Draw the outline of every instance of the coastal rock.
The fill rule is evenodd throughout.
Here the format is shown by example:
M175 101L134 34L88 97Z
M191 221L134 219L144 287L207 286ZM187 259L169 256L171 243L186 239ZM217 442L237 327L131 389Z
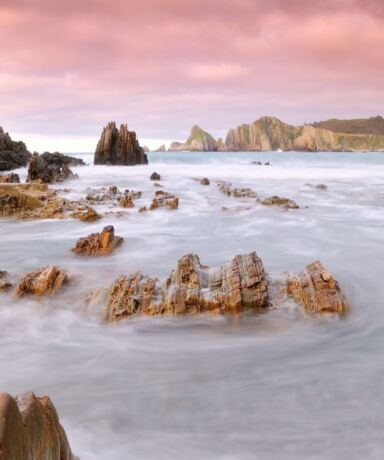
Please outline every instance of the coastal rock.
M153 198L152 202L150 205L149 210L154 210L163 207L175 210L176 209L178 209L179 199L173 195L161 190L157 190L159 191L156 191L155 198Z
M2 292L6 291L12 287L12 283L8 282L7 278L8 274L7 271L1 270L0 271L0 292Z
M135 131L129 131L126 124L121 124L119 131L116 127L115 122L110 122L103 130L101 137L97 145L94 158L94 164L97 165L107 164L116 165L126 165L147 164L148 162L147 156L137 140Z
M167 151L217 151L218 147L216 140L208 133L200 128L198 125L194 125L191 130L190 135L185 143L175 142L172 143Z
M232 190L232 195L233 197L242 198L257 198L257 194L252 189L248 188L236 188Z
M36 152L32 156L29 164L27 182L38 181L44 183L49 183L62 182L65 180L78 178L78 175L73 173L69 166L70 165L76 166L85 164L83 160L67 156L57 152L53 153L46 152L40 155Z
M288 294L300 305L305 309L317 313L330 313L345 314L349 309L346 299L337 282L327 270L323 266L320 261L315 261L305 267L298 277L291 276L288 285Z
M143 148L144 152L146 153L150 152L150 148L148 146L144 145Z
M20 281L17 288L16 293L19 296L29 295L44 296L56 293L68 279L66 272L57 268L54 266L49 266L45 268L27 273Z
M319 190L327 190L327 185L323 184L319 184L315 185L308 183L305 184L305 185L312 188Z
M132 208L135 206L133 202L132 197L131 195L126 195L121 199L119 201L119 206L125 208Z
M156 173L158 172L153 172L150 177L150 180L159 181L161 180L161 178L160 174Z
M105 309L104 316L107 321L114 321L137 314L173 316L174 315L184 315L208 312L220 314L237 314L246 310L256 311L267 307L268 301L268 289L263 265L257 254L253 252L249 254L236 256L228 263L216 268L211 268L201 265L198 255L188 254L179 259L177 266L161 285L156 278L151 278L140 273L127 277L120 277L111 285Z
M0 176L0 183L20 183L20 178L18 174L12 173L7 174L2 176Z
M220 138L222 137L218 138L217 143L217 151L222 152L226 152L227 150L226 146L222 138Z
M166 146L163 144L157 148L154 152L166 152Z
M73 455L64 429L60 424L57 412L52 402L48 396L36 397L33 392L18 395L14 398L7 393L0 393L0 460L76 460Z
M84 222L93 222L98 220L101 219L101 215L98 214L94 209L90 207L86 207L86 209L84 210L80 210L80 209L70 214L69 216L77 219Z
M203 178L200 180L200 184L203 185L210 185L210 182L208 178Z
M294 201L287 198L283 198L275 195L264 199L261 202L262 205L267 206L280 206L286 209L299 209L299 207Z
M89 256L103 256L108 254L114 249L119 246L123 243L123 238L118 236L114 236L114 227L111 225L106 227L99 233L95 233L91 234L86 237L80 238L77 242L75 248L72 249L72 251L80 255Z
M14 169L25 166L31 156L31 154L26 148L25 144L22 142L13 141L9 135L9 134L4 132L3 128L0 127L0 171L5 171Z
M219 191L224 194L228 196L230 196L232 192L231 189L231 183L227 182L219 182L218 185Z

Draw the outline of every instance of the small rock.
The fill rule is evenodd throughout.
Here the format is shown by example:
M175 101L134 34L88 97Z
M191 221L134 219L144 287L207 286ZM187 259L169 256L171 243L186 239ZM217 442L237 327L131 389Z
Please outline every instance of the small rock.
M292 200L285 198L284 198L277 196L271 196L261 201L261 204L265 206L280 206L286 209L299 209L299 206Z
M10 173L2 176L0 176L0 183L20 183L20 179L18 174L14 173Z
M133 204L132 197L129 195L125 195L124 198L120 199L119 202L119 206L125 208L131 208L135 207L134 202Z
M90 256L100 256L109 254L112 250L119 246L123 243L123 238L118 236L114 236L114 227L111 225L106 227L99 233L94 233L87 236L79 239L76 244L76 247L71 250L79 255Z
M92 222L101 219L101 215L96 212L93 208L89 207L87 207L85 211L78 210L70 214L70 217L78 219L81 221L86 222Z
M153 172L150 177L150 180L154 180L158 181L161 180L160 174L156 173L158 172Z
M210 182L208 178L204 178L200 180L200 184L203 185L210 185Z
M19 296L30 295L43 296L56 293L68 279L68 277L65 271L58 269L54 266L49 266L45 268L27 273L21 280L17 288L16 293Z

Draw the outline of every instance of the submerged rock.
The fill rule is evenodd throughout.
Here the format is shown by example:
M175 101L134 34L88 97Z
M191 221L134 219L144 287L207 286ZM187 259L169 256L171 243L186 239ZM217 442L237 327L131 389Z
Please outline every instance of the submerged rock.
M150 205L149 210L154 210L163 207L175 210L176 209L178 209L179 201L179 199L173 195L166 192L162 190L158 190L155 194L155 198L153 198L152 202ZM141 212L143 211L138 210Z
M319 190L326 190L328 188L327 185L323 184L319 184L315 185L308 183L305 184L305 185L312 188Z
M133 204L132 196L128 195L126 195L121 199L119 201L119 206L125 208L131 208L135 207L134 202Z
M348 303L337 282L332 276L324 267L320 261L315 261L305 267L298 277L290 276L288 287L288 294L292 296L295 301L305 309L317 313L333 313L342 314L346 313L349 309Z
M280 206L286 209L299 209L299 207L294 201L287 198L283 198L275 195L264 199L261 202L262 205L267 206Z
M252 189L248 188L236 188L232 190L232 195L233 197L244 198L257 198L257 194Z
M20 178L18 174L12 173L7 174L2 176L0 176L0 183L20 183Z
M68 156L57 152L53 153L46 152L41 155L35 152L32 156L31 160L29 164L27 182L39 181L45 183L50 183L61 182L68 179L78 178L69 167L69 165L77 166L85 164L83 160Z
M200 184L203 185L210 185L210 182L208 178L203 178L200 180Z
M20 281L17 288L16 293L19 296L30 295L43 296L56 293L68 279L66 272L57 268L54 266L49 266L45 268L27 273Z
M4 131L0 126L0 171L5 171L14 169L25 166L31 156L31 154L26 148L25 144L22 142L13 141L9 135L9 134L4 132Z
M159 181L161 180L161 178L160 174L156 173L158 172L153 172L150 177L150 180Z
M208 312L226 314L236 314L249 309L255 311L267 307L268 297L268 291L263 264L255 252L249 254L236 256L228 263L219 267L210 269L200 263L199 256L192 254L187 254L179 260L177 266L166 280L161 284L156 279L137 273L131 276L118 278L110 288L104 314L106 321L115 321L135 314L158 315L168 316L201 313Z
M91 234L86 237L80 238L77 242L75 248L72 249L72 251L80 255L89 256L101 256L109 254L112 250L119 246L123 243L123 238L118 236L114 236L114 227L111 225L106 227L99 233L95 233Z
M0 292L2 292L6 291L12 287L12 283L8 282L7 278L8 274L7 271L1 270L0 271Z
M115 122L110 122L103 130L101 137L97 145L94 158L94 164L97 165L107 164L116 165L126 165L147 164L148 162L147 156L137 140L135 131L129 131L126 124L121 124L119 131L116 126Z
M76 460L73 455L64 429L60 424L57 412L52 402L48 396L36 397L33 392L23 394L13 397L7 393L0 393L0 460Z

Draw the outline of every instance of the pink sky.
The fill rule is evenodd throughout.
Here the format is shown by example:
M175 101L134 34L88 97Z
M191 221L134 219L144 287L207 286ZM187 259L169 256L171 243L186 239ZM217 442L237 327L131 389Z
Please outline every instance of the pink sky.
M71 151L92 150L102 127L110 120L127 123L146 143L185 139L192 125L197 123L215 135L224 135L228 129L244 122L250 122L262 115L274 115L290 123L297 124L333 117L353 118L384 114L384 0L68 0L60 2L49 0L0 0L0 69L1 125L13 135L23 136L30 148L47 148Z

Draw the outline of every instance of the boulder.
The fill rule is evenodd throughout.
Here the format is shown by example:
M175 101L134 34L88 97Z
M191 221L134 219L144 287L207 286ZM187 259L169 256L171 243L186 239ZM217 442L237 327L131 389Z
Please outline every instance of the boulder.
M97 145L94 158L94 164L97 165L107 164L114 165L126 165L147 164L148 162L147 156L137 140L135 131L129 131L126 124L121 124L119 131L116 127L115 122L110 122L103 130L101 137Z
M283 198L275 195L264 199L261 202L262 205L267 206L279 206L284 208L285 209L299 209L299 207L294 201L287 198Z
M248 188L236 188L232 190L232 195L233 197L242 198L257 198L257 195L252 189Z
M118 236L114 236L114 227L111 225L106 227L99 233L95 233L91 234L86 237L81 238L77 241L76 246L71 250L77 254L85 256L101 256L109 254L112 250L119 246L123 243L123 238Z
M70 214L69 216L77 219L84 222L93 222L98 220L102 218L102 216L97 213L94 209L90 207L86 207L86 209L84 210L80 210L80 209Z
M66 272L57 268L54 266L49 266L39 270L33 271L26 274L20 281L16 290L16 294L19 296L31 295L42 296L50 295L56 293L68 279Z
M55 407L48 396L36 397L34 393L30 392L13 397L7 393L0 393L0 460L76 460L73 455L64 429L61 425Z
M156 173L158 172L153 172L150 177L150 180L158 181L162 179L161 178L160 174Z
M32 156L31 160L29 164L27 182L38 181L44 183L50 183L61 182L68 179L78 178L78 176L72 172L68 165L76 166L85 164L83 160L67 156L57 152L53 153L46 152L41 155L40 156L36 151Z
M14 169L25 166L31 156L31 154L26 148L25 144L22 142L13 141L9 135L9 134L4 132L4 131L0 126L0 171L5 171Z
M329 272L324 267L320 261L315 261L305 267L298 277L291 275L288 284L288 294L300 305L305 309L315 313L328 313L345 314L349 309L346 299L337 282Z
M123 198L119 200L119 206L125 208L131 208L135 207L134 202L133 204L132 196L128 194L123 197Z
M200 180L200 184L203 185L210 185L210 182L208 178L203 178Z
M305 185L311 188L313 188L319 190L327 190L327 185L323 184L319 184L315 185L308 183L305 184Z
M152 202L150 205L149 210L154 210L163 207L174 210L179 208L178 207L179 203L179 199L173 195L168 193L161 190L157 190L155 194L155 198L153 198Z
M156 278L148 277L138 272L128 277L121 276L110 287L103 317L108 321L114 321L137 314L169 316L202 313L207 312L219 314L237 314L246 310L258 311L268 306L268 289L263 264L254 251L249 254L236 256L228 263L219 267L211 268L201 265L199 257L193 254L187 254L180 259L176 267L161 285Z
M18 174L12 173L7 174L2 176L0 176L0 183L20 183L20 178Z

